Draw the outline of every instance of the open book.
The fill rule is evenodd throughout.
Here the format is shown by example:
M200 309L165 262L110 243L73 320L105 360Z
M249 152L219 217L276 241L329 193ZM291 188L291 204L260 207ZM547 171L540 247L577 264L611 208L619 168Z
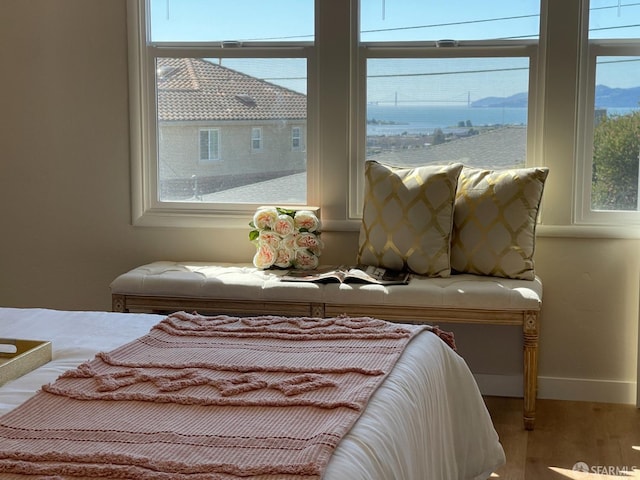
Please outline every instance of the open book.
M336 267L329 267L313 270L291 270L279 278L283 281L325 282L337 281L341 283L354 282L360 282L384 285L403 284L408 284L410 277L410 273L406 271L398 271L372 266L359 265L355 267L342 266Z

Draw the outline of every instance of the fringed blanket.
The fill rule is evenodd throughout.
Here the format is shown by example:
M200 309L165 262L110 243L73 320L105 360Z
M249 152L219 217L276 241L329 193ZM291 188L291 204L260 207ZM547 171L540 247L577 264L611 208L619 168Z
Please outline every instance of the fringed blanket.
M325 319L266 317L238 318L225 316L207 317L181 312L165 318L146 335L63 374L28 401L0 419L0 471L3 479L33 475L51 479L82 478L155 479L319 479L336 445L361 414L370 397L389 372L412 337L429 326L401 325L368 318L339 318Z

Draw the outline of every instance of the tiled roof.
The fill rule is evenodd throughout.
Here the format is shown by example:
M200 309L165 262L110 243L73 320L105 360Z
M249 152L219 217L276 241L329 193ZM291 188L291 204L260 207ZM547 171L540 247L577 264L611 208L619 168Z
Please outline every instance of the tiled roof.
M157 66L158 70L158 117L160 121L234 120L306 119L307 100L305 95L216 64L202 59L182 58L159 58Z

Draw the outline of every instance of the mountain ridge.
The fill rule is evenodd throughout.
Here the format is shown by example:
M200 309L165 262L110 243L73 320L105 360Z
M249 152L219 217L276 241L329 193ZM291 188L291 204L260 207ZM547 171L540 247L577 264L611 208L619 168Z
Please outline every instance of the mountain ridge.
M596 108L635 108L639 106L640 92L640 87L624 88L613 88L603 85L596 85ZM491 96L480 99L471 103L471 107L478 108L520 108L527 107L528 95L525 91L506 97L499 97Z

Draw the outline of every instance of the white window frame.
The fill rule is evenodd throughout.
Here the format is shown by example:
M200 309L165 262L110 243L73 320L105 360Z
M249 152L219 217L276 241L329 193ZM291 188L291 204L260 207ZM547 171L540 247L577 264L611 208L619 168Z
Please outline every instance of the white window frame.
M201 128L198 133L199 155L199 161L203 162L220 161L220 144L221 136L220 129L216 128ZM203 133L207 134L207 153L206 157L203 157L202 144L202 138ZM215 134L215 150L212 156L212 152L211 143L213 134Z
M237 58L305 58L308 64L307 105L307 120L301 145L307 152L307 204L321 207L324 230L358 231L360 225L366 131L365 106L366 56L392 57L431 56L530 56L529 107L527 158L532 165L539 164L539 134L542 115L540 105L543 73L538 61L544 41L506 41L502 44L464 41L454 49L436 48L431 44L358 44L358 0L315 0L315 43L246 43L234 48L199 43L174 45L160 43L147 45L145 19L145 0L127 0L129 27L129 53L131 128L132 222L137 226L246 228L247 220L258 205L245 204L177 203L157 201L158 175L155 123L155 88L154 57Z
M539 155L541 149L540 142L541 121L542 117L540 103L542 99L538 96L541 79L541 70L538 65L539 51L539 40L511 40L509 41L460 41L456 47L444 48L435 46L433 42L414 42L410 43L390 42L361 43L358 52L358 116L361 120L357 122L357 161L352 161L351 170L349 213L351 219L360 219L363 205L365 149L366 139L366 117L366 65L368 59L379 58L433 58L508 57L529 57L529 90L527 140L527 166L542 165Z
M155 89L155 58L162 57L224 58L303 58L307 60L308 81L307 92L307 129L316 130L317 120L313 113L318 111L316 50L313 42L244 42L239 48L230 48L219 43L212 44L199 42L174 44L161 42L152 43L148 41L147 0L127 0L127 11L129 38L129 71L132 205L132 223L136 226L205 227L237 228L246 227L247 222L259 204L242 204L190 202L159 202L158 197L158 176ZM317 202L319 188L317 143L313 143L313 149L307 153L307 203L311 205Z
M302 127L298 126L293 126L291 129L291 145L292 151L299 151L303 150L302 137ZM297 146L295 144L297 140Z
M260 127L251 127L251 152L258 152L262 151L263 147L263 129Z
M583 0L582 5L581 58L578 93L579 97L577 117L576 177L574 201L574 214L573 223L577 225L619 226L640 226L640 211L600 211L591 209L593 154L594 117L596 77L596 62L598 57L625 56L640 56L640 40L615 40L597 39L589 40L589 0Z

